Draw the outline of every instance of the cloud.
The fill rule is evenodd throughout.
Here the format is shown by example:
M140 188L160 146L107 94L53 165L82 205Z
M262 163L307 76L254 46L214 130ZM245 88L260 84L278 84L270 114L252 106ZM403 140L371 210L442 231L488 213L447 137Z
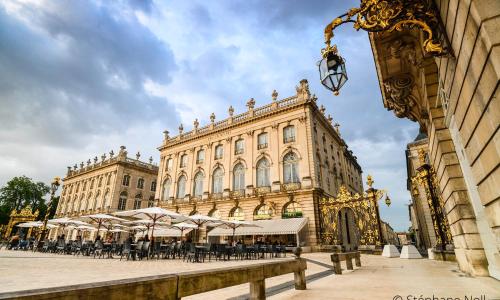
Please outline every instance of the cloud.
M253 96L259 106L271 101L271 92L276 88L281 98L293 95L297 84L303 78L309 79L311 90L341 126L342 135L357 156L366 174L373 174L378 185L389 189L394 205L388 210L382 208L382 216L398 229L408 228L404 203L409 196L406 190L404 150L406 145L417 133L417 125L407 120L398 119L383 108L372 55L366 33L353 30L348 24L336 31L334 41L347 62L349 80L336 98L319 84L316 62L320 59L324 26L347 9L358 5L358 1L337 1L333 2L288 0L276 1L144 1L132 0L110 1L55 1L7 0L0 3L0 117L3 125L0 129L0 186L11 177L24 174L46 182L55 175L63 175L67 166L83 161L124 144L131 154L141 150L143 159L152 156L157 162L159 155L155 148L161 141L164 128L176 133L180 122L188 131L195 117L205 124L211 112L215 112L218 120L227 117L227 109L231 104L237 113L244 110L246 101Z

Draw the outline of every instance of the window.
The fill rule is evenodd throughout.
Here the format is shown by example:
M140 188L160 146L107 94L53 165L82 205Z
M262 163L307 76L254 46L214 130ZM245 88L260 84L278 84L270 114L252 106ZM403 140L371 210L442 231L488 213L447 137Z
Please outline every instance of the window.
M133 209L140 209L141 207L142 200L142 196L143 195L139 194L135 196Z
M254 214L254 220L270 219L273 215L274 213L273 209L265 204L261 204L255 209Z
M261 133L260 135L259 133L257 140L258 138L258 149L264 149L268 147L268 137L267 133Z
M122 192L120 195L118 205L118 210L125 210L126 208L127 197L127 193L126 192Z
M113 175L109 174L107 177L106 185L110 185L111 181L111 176Z
M224 174L223 170L219 167L213 172L213 180L212 193L216 194L224 192L223 191L223 182Z
M242 163L238 163L234 168L233 173L233 190L236 191L240 191L245 189L245 171L244 167Z
M176 198L179 199L184 198L185 196L186 178L183 174L181 177L179 177L177 185L177 193Z
M166 169L167 171L171 171L173 166L173 161L170 157L169 159L167 159L166 165Z
M148 201L148 207L153 207L154 205L154 196L150 196L150 197Z
M98 187L101 187L102 185L103 177L100 177L98 183Z
M288 143L296 141L295 140L295 130L294 126L291 125L286 127L283 130L283 139L284 143Z
M83 196L82 196L80 208L81 211L85 211L87 207L87 205L90 199L91 194L90 193L88 199L83 198Z
M221 218L221 214L219 210L217 208L213 208L209 213L208 216L213 217L219 219Z
M122 185L127 186L129 186L130 182L130 175L124 175Z
M234 207L230 212L229 216L229 220L235 220L242 221L245 219L245 215L242 208L240 207Z
M242 139L238 139L235 143L235 154L243 154L244 152L244 140Z
M299 218L303 216L301 209L299 204L294 201L292 201L285 204L283 211L282 218Z
M187 166L187 154L183 154L180 159L180 168L183 168Z
M158 181L154 180L151 182L150 191L154 192L155 191L156 191L157 182Z
M270 167L268 160L265 158L263 158L258 161L257 166L257 181L257 187L269 187L270 185L269 171Z
M76 191L74 192L78 193L79 192L80 184L81 183L78 183L76 189Z
M137 188L139 189L143 189L144 187L144 180L143 178L139 178L137 184Z
M168 201L169 196L169 192L171 184L171 183L170 179L166 179L163 183L163 186L161 199L164 201Z
M78 206L76 210L77 212L80 211L80 210L82 207L85 201L84 195L82 194L80 198L80 200L78 204Z
M103 208L110 208L111 204L110 199L110 195L109 191L106 191L105 196L104 194L103 204Z
M197 156L196 160L197 164L202 164L204 161L205 156L205 152L204 150L200 150L197 152Z
M223 155L223 146L221 145L217 145L215 148L215 157L216 161L218 159L222 159Z
M84 182L83 184L82 191L85 191L86 190L87 182Z
M203 194L203 183L204 177L202 172L200 171L195 175L194 180L193 195L196 197L201 198Z
M91 191L94 187L95 181L93 178L90 185L90 186Z
M93 207L92 207L94 211L98 209L99 208L101 208L101 204L100 191L98 191L96 195L94 200Z
M298 168L298 158L294 152L288 152L290 153L286 154L283 160L283 173L284 183L298 183L299 181Z

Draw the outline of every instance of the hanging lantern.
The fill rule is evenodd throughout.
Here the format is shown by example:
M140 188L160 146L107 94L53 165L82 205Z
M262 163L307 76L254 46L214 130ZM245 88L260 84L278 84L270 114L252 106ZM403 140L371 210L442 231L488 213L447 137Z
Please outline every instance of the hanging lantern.
M322 49L322 54L323 58L318 62L321 83L328 89L332 91L336 95L338 95L340 88L344 85L347 80L347 75L345 67L345 60L337 53L337 49L335 45L332 47L328 45L325 49Z

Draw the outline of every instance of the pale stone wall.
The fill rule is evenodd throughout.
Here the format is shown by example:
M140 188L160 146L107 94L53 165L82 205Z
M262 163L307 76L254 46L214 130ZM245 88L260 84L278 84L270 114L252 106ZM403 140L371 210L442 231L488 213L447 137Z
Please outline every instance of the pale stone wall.
M487 261L488 270L491 276L500 278L500 167L500 149L499 142L500 104L498 96L499 91L498 86L500 75L500 36L498 32L500 25L500 2L495 0L471 1L444 1L437 2L455 57L437 59L441 100L443 113L439 112L440 123L446 128L448 141L453 143L454 149L447 147L449 151L453 152L454 174L462 173L463 179L456 182L463 194L467 194L471 204L460 217L475 216L478 224L453 229L465 233L472 232L476 233L476 241L464 238L460 243L476 243L468 247L473 249L483 247ZM470 253L466 256L472 256L477 254Z

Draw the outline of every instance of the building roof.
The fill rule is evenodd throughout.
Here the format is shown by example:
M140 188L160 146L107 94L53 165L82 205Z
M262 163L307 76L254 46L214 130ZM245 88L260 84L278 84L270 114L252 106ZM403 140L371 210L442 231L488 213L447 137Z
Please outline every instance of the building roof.
M259 227L240 227L235 230L235 235L277 235L296 234L307 224L308 220L307 218L291 218L289 219L280 219L264 220L252 221L248 222L261 226ZM208 236L232 236L234 230L216 227L208 233Z

